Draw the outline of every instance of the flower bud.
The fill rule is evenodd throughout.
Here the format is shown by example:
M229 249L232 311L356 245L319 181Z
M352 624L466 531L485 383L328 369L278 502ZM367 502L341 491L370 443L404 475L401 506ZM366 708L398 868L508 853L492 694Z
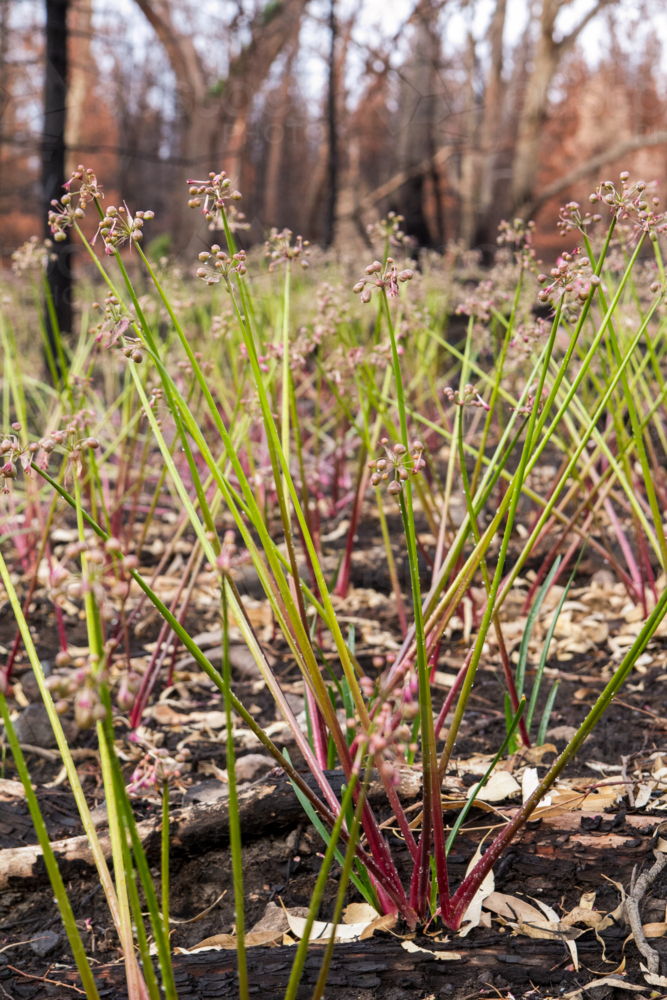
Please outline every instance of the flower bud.
M401 493L401 486L399 482L395 480L391 480L393 481L387 487L388 491L391 495L396 496Z
M56 655L55 660L55 664L57 668L67 667L71 662L71 656L68 651L64 650L60 650Z
M85 688L80 690L76 697L74 706L75 722L80 729L89 729L94 725L95 719L93 712L96 702L89 688Z

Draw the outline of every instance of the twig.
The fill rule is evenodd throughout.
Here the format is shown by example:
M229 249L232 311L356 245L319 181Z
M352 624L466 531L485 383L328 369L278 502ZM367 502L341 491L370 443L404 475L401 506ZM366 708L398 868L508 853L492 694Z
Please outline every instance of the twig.
M26 978L36 980L66 988L74 990L76 992L85 996L85 991L71 984L64 983L60 981L47 978L51 965L45 976L41 977L28 974L15 967L9 965L6 967Z
M647 942L642 926L639 910L639 904L647 891L667 864L667 855L656 851L655 855L656 859L655 863L649 871L642 874L635 882L633 873L633 883L631 887L631 893L625 898L625 913L638 949L646 960L649 973L659 974L659 954Z

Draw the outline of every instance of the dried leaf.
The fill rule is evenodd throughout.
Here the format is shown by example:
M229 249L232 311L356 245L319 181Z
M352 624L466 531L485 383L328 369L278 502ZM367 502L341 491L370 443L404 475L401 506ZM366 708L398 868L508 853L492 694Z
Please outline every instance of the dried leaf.
M436 960L451 961L460 960L462 956L459 953L447 951L435 951L421 947L408 940L401 942L403 949L410 953L425 953L433 956Z
M625 982L622 978L612 975L591 981L584 986L564 994L564 1000L573 1000L582 996L582 991L587 991L596 987L608 985L620 989L636 992L640 992L644 990L645 986Z
M350 925L357 923L368 923L373 921L378 917L378 913L370 904L366 903L357 902L351 903L343 909L342 919L343 923Z
M522 922L517 924L513 923L508 924L520 933L532 938L550 940L563 940L568 943L574 941L580 936L586 932L586 929L582 929L571 927L559 921L552 921L544 920L538 922L526 923Z
M563 926L559 920L558 915L552 907L540 900L534 900L542 911L547 917L550 922ZM572 958L575 971L579 970L578 952L575 942L575 938L566 935L565 939ZM583 931L576 933L576 937L585 932Z
M663 987L667 987L667 977L661 975L650 973L646 966L642 963L640 963L640 968L644 976L646 982L651 985Z
M348 924L340 924L336 925L335 938L339 941L357 939L369 925L370 921ZM319 921L314 921L311 930L309 940L316 940L320 938L327 940L331 935L333 928L331 923ZM301 939L305 931L307 922L306 918L292 915L287 909L287 916L290 930L297 938Z
M520 787L518 783L508 771L494 771L486 784L477 794L476 799L485 802L499 802L520 791ZM469 789L468 798L471 798L477 786L476 784Z
M588 927L594 927L600 924L603 920L605 915L599 911L584 907L578 906L573 908L570 912L563 916L562 923L569 926L578 923L583 923Z
M667 923L663 922L651 922L643 925L643 931L646 938L659 938L665 936L667 933Z
M193 953L206 950L236 950L238 942L236 935L226 934L218 934L205 939L190 949L179 949L183 953ZM257 947L280 942L283 936L283 931L264 930L266 931L251 931L245 935L245 947Z
M541 912L531 905L518 897L494 891L483 900L483 907L509 920L520 921L541 921Z
M391 913L383 916L376 917L361 933L359 940L365 940L373 936L375 931L390 931L395 927L398 919L398 913Z
M544 755L551 753L557 754L558 752L557 747L552 743L545 743L539 746L531 746L525 753L523 757L524 762L528 764L540 764Z
M481 918L483 901L495 890L495 881L492 868L485 877L470 903L464 915L458 937L465 937L471 930L479 925ZM477 864L481 857L481 848L484 841L482 840L468 865L466 875L470 874Z

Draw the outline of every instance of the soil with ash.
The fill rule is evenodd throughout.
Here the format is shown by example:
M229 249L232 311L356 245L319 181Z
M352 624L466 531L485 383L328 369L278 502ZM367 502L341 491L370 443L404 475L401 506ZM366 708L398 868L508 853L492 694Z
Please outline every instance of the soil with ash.
M495 891L548 904L561 914L576 908L583 894L595 891L595 908L612 912L621 900L616 882L629 888L633 869L650 866L665 808L659 779L647 804L634 811L623 782L635 765L653 771L661 753L667 763L667 638L653 641L643 664L586 743L564 777L586 779L589 797L605 791L602 782L616 779L617 796L602 796L599 811L589 801L585 811L562 812L530 823L495 867ZM366 941L337 945L326 1000L470 1000L474 997L557 997L625 965L625 981L642 984L638 952L626 926L611 926L598 936L591 929L576 940L580 966L576 972L565 940L545 940L516 934L496 920L460 939L435 924L412 940L422 951L405 950L406 929L400 926ZM549 676L540 695L536 719L555 678L560 686L546 741L561 751L569 730L580 724L613 668L637 618L620 589L591 558L580 565L565 623L547 665ZM0 890L0 998L75 997L78 979L49 884L39 873ZM268 819L258 804L255 824L245 822L243 864L247 928L260 920L271 902L299 908L309 903L321 861L322 840L293 804ZM146 726L164 733L164 745L172 751L188 736L193 764L172 792L173 816L196 803L224 797L219 771L226 766L225 744L202 716L223 709L217 690L177 653L173 688L166 690L166 673L156 691L162 697ZM234 921L230 854L224 829L188 850L173 849L171 869L172 944L186 950L212 935L231 932ZM387 579L378 575L377 522L363 522L353 566L351 595L338 607L342 618L355 626L358 660L371 674L373 657L387 652L387 634L401 638ZM100 881L86 864L65 866L64 874L73 909L103 997L125 998L123 966ZM483 756L496 752L506 728L497 646L489 646L455 752L460 767L451 778L464 791L484 769ZM58 754L47 746L25 751L51 840L57 841L83 833ZM235 952L210 951L174 956L179 997L205 998L236 996ZM25 800L8 782L18 777L8 752L0 781L0 873L4 853L36 842ZM295 948L280 944L248 951L251 994L270 1000L283 996ZM504 820L491 810L473 809L449 856L451 884L459 884L479 843L502 827ZM104 833L103 791L94 733L84 731L73 742L84 789ZM235 671L235 691L263 727L277 723L273 700L240 659ZM285 781L256 758L262 747L241 736L236 748L243 776L241 791ZM57 646L52 606L38 590L29 616L41 658L52 661ZM265 643L296 713L303 709L303 689L292 661L276 638L265 633ZM451 677L470 648L461 619L441 647L438 670ZM521 639L521 612L528 585L526 580L503 611L510 655ZM644 900L642 922L664 922L667 903L667 869ZM219 618L216 604L194 603L185 623L192 636L216 628ZM161 624L154 618L132 641L131 655L145 665ZM322 945L312 944L298 997L311 996L321 959ZM18 714L32 697L26 656L16 665L22 698L9 704ZM74 648L87 646L85 622L74 614L66 619L67 639ZM407 885L409 855L401 840L387 830L391 850ZM9 607L0 608L0 645L10 648L16 632ZM340 874L334 870L327 883L320 919L331 917ZM159 800L150 796L136 801L139 820L158 816ZM59 937L47 955L36 954L30 941L50 931ZM252 574L241 572L238 580L250 603L260 604ZM299 755L285 730L272 737L299 765ZM627 998L628 992L611 986L596 987L593 998ZM549 752L533 763L542 776L555 755ZM667 937L650 940L667 963ZM159 891L159 854L149 855ZM345 534L331 543L333 564ZM433 700L436 711L446 695L445 685ZM536 633L538 646L549 620L547 615ZM376 807L380 821L390 818L388 808ZM121 720L116 728L119 739L128 731ZM457 813L447 811L444 822L450 826ZM123 768L128 777L135 763L128 759ZM441 952L456 953L457 959L442 960ZM495 805L506 811L516 800ZM352 887L347 899L361 899Z

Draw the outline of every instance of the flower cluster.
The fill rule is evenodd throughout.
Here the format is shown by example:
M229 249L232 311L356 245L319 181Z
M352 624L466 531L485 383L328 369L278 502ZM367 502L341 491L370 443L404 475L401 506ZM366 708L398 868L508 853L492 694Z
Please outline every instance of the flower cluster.
M411 240L401 229L401 224L404 220L403 216L391 211L386 218L370 224L366 228L367 234L372 241L375 238L383 241L397 247L403 245L409 244Z
M101 188L93 171L80 164L65 184L66 193L58 200L54 199L51 203L52 207L48 214L48 219L53 237L56 242L61 242L67 239L67 229L77 221L85 217L85 210L89 202L100 200L103 196ZM79 187L73 191L72 187L75 182Z
M560 233L563 237L575 230L584 232L586 227L601 220L601 215L587 212L582 216L580 204L572 200L564 206L560 206L557 227Z
M497 308L509 298L508 294L498 289L494 281L488 279L479 282L474 288L466 292L465 300L458 304L455 311L457 315L463 315L474 316L485 322L489 320L493 309Z
M210 224L209 229L220 229L224 228L223 212L228 201L239 201L242 197L240 192L232 188L231 180L226 174L224 170L217 174L210 172L208 180L188 180L190 198L188 204L192 209L201 207L201 212ZM248 228L238 224L239 214L235 218L236 228Z
M600 278L592 272L589 257L577 257L581 252L581 248L575 248L572 252L562 254L555 267L551 269L550 274L551 282L546 274L540 274L537 279L540 284L550 283L538 293L539 302L548 303L555 295L558 299L566 294L576 293L582 302L586 301L592 289L600 285Z
M368 463L368 468L373 470L370 480L372 486L376 487L387 481L393 472L393 477L387 487L389 493L394 496L399 496L402 488L401 484L412 475L416 475L427 465L422 456L425 446L418 440L413 442L413 452L411 456L403 444L397 443L390 447L388 438L383 438L381 442L387 457L377 460L373 460Z
M542 339L549 331L549 326L543 318L538 318L533 322L528 322L519 324L514 335L508 345L513 348L518 347L523 349L526 355L530 354L536 341Z
M649 203L646 182L639 180L631 185L628 170L620 173L621 186L618 190L611 179L603 181L589 197L591 204L602 203L608 206L617 219L631 222L634 226L635 234L642 232L647 233L652 240L657 240L657 233L665 232L665 214L656 212L660 202L657 196L652 197Z
M384 270L381 262L376 260L365 268L367 278L362 279L354 285L353 292L360 295L361 302L368 303L371 299L373 289L381 289L393 297L398 295L398 283L411 280L414 276L414 272L410 268L399 271L392 257L387 257L386 265Z
M38 271L46 270L49 260L54 260L56 256L53 252L53 242L49 240L40 241L37 236L33 236L12 254L12 269L17 273L22 273L33 270Z
M204 266L197 268L196 275L205 281L208 286L219 282L222 277L228 283L230 274L235 273L241 276L245 274L247 270L245 263L246 259L246 252L241 250L230 256L221 249L219 245L213 244L210 252L204 251L199 254L199 260Z
M17 478L16 460L21 465L25 474L30 474L30 467L34 456L41 446L35 442L22 446L15 434L23 429L20 423L16 422L11 425L13 433L3 435L0 444L0 478L5 481L1 491L4 495L9 493L8 482Z
M126 204L117 208L113 206L109 206L98 228L98 233L102 236L105 246L105 251L108 255L112 256L118 252L118 248L127 241L138 243L143 239L143 231L144 221L153 219L155 214L151 211L138 211L133 218Z
M510 409L518 414L531 415L535 407L536 399L535 391L533 386L529 386L526 394L526 398L523 405L516 407L511 407ZM543 404L543 397L538 402L538 413L541 409ZM543 396L546 390L544 388L541 396Z
M73 668L51 675L45 681L55 701L55 708L59 715L66 714L73 706L75 723L82 730L91 729L98 721L106 719L107 712L101 697L101 687L109 681L106 669L100 669L100 662L93 657L77 657L73 662ZM56 659L57 666L62 666L70 662L71 658L67 652L61 652Z
M361 744L367 744L369 753L377 758L385 776L394 784L398 784L400 779L400 767L404 764L406 752L418 750L418 744L412 742L412 724L419 712L418 691L418 678L412 664L405 659L392 677L391 690L382 691L371 677L365 676L360 679L360 685L365 696L368 700L372 716L372 724L369 732L358 732L349 750L353 755ZM358 725L358 719L347 719L348 729Z
M533 220L526 222L522 219L517 217L510 223L502 219L498 227L499 233L497 240L498 246L513 246L516 250L530 244L535 225Z
M302 236L297 236L294 244L292 244L292 231L286 228L279 232L275 227L271 229L269 238L265 244L265 256L270 260L269 271L283 263L286 264L299 259L303 269L308 268L310 263L304 258L310 255L309 242L303 240Z
M101 344L102 348L110 348L115 347L120 337L128 330L132 322L132 317L127 311L125 307L113 293L109 293L104 300L103 307L98 301L92 302L92 308L96 310L103 310L103 317L96 325L89 328L89 333L94 335L96 342Z
M462 390L455 390L448 386L444 388L444 395L449 402L461 407L470 405L476 407L481 407L487 410L491 409L483 399L476 388L470 383L466 383Z
M149 790L154 790L161 785L181 776L183 766L191 755L191 751L187 747L180 750L172 757L167 749L154 747L135 733L132 737L133 742L140 742L145 752L131 775L127 790L129 795L137 796Z
M111 603L108 590L121 586L126 589L113 575L105 576L111 560L122 554L122 546L120 540L112 536L103 543L99 539L83 540L70 543L65 547L61 561L51 571L49 596L52 601L62 607L70 601L83 599L86 593L92 593L97 601L102 619L113 624L117 622L118 613ZM86 558L82 562L83 570L80 574L70 571L66 563L79 559L82 555ZM126 555L122 563L126 569L135 568L138 564L136 556Z

